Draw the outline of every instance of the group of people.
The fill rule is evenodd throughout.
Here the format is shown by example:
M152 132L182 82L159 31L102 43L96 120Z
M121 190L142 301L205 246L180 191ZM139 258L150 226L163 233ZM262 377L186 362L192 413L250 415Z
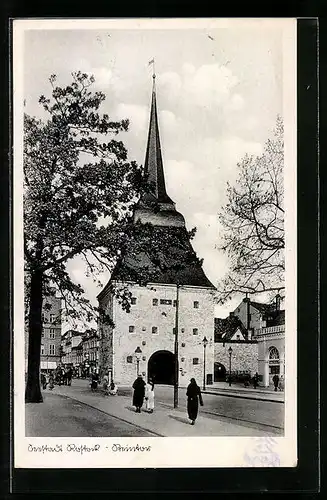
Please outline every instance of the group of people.
M145 398L146 404L146 409L149 413L153 413L154 409L154 384L152 380L147 383L144 381L142 375L138 375L137 379L134 382L132 386L134 390L133 395L133 406L135 406L135 410L137 413L141 413L141 409L143 405Z
M41 380L41 384L44 391L48 387L51 391L54 387L54 384L61 385L71 385L72 380L73 376L73 372L71 368L64 369L59 367L54 371L50 371L49 373L41 372L40 378Z
M145 399L146 405L146 411L149 413L153 413L154 409L154 382L150 379L148 383L144 382L142 375L138 375L132 386L134 390L132 403L137 413L141 413L141 409ZM198 414L199 404L203 407L203 401L200 387L197 384L194 378L191 378L190 383L187 388L186 394L187 396L187 411L190 422L191 420L191 425L194 425Z

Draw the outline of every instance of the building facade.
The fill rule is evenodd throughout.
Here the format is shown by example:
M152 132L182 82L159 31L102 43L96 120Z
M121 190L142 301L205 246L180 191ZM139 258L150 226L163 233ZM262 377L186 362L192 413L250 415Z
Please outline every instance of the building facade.
M285 310L269 314L266 320L266 324L263 328L259 329L255 332L256 339L258 340L258 357L259 375L261 375L264 387L272 386L273 384L272 377L276 374L285 381Z
M226 381L231 373L233 378L240 379L244 376L248 376L252 377L258 370L258 341L253 336L251 330L247 330L239 318L235 316L234 312L231 312L229 316L225 319L215 318L214 371L214 382Z
M127 253L117 265L108 284L98 296L99 308L114 321L114 327L99 320L100 352L100 365L101 373L108 373L120 385L131 385L139 372L147 379L151 378L157 384L173 384L177 381L180 387L185 387L193 376L200 384L204 378L210 384L213 378L214 358L214 287L207 278L198 260L186 257L195 255L185 225L184 217L176 211L175 204L166 192L157 115L155 83L154 77L148 139L145 161L145 172L149 185L149 192L143 196L136 206L134 212L134 222L150 223L156 228L159 240L171 230L179 237L181 244L178 248L172 248L161 256L168 265L164 270L159 266L155 266L147 254L143 251L136 255ZM128 288L132 296L130 312L124 311L112 290L112 286L122 285ZM139 286L135 277L137 270L150 269L146 286ZM176 370L179 376L176 381ZM181 262L180 266L175 264Z
M99 372L99 336L97 331L92 329L84 331L82 342L81 344L82 348L82 372L84 376L89 376L93 372Z
M61 359L61 333L62 329L61 312L61 299L55 295L55 290L53 290L54 295L46 296L44 297L42 307L42 329L41 346L40 367L42 371L50 371L56 369L59 364ZM28 348L28 326L26 323L25 328L25 372L27 372Z
M214 381L221 381L226 380L230 369L234 375L249 373L252 377L258 371L260 384L266 387L273 386L272 378L276 374L280 377L285 378L285 311L280 309L281 297L277 295L274 302L268 304L251 301L247 298L243 299L237 308L225 319L215 318L215 347L214 360L215 364L214 375Z
M81 345L83 336L83 333L73 330L68 330L62 335L61 344L61 351L62 353L61 362L65 367L78 368L80 363L80 359L78 359L79 353L81 349Z

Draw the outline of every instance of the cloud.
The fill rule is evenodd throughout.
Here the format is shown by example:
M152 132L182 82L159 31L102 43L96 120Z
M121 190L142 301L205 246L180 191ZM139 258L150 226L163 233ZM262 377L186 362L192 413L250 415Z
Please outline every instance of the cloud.
M149 118L148 114L148 110L146 106L136 105L137 104L120 103L116 108L115 116L119 119L124 119L128 118L130 121L130 130L131 134L135 134L139 135L140 133L145 131L148 123Z
M201 106L221 105L230 98L232 90L239 81L229 68L223 65L216 64L207 64L196 68L189 63L185 63L182 68L182 76L175 72L169 72L163 73L160 77L160 83L171 99L182 98L187 102ZM242 97L237 94L233 98L233 106L240 106Z

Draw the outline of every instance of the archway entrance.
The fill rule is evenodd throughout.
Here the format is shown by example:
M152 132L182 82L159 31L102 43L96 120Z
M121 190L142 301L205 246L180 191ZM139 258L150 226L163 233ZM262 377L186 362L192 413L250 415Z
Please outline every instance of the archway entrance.
M214 365L214 380L215 382L224 381L226 380L226 369L224 365L218 362L215 362Z
M269 373L269 385L273 385L273 379L274 375L276 375L280 376L280 357L278 349L276 347L272 346L271 348L270 346L268 353Z
M175 355L169 351L162 350L154 353L150 358L148 362L148 379L152 379L155 384L165 384L172 385L174 384L175 364Z

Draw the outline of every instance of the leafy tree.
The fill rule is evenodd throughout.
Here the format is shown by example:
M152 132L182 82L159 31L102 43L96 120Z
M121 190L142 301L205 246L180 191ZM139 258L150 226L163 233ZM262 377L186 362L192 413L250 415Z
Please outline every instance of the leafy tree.
M224 231L223 235L224 243L222 247L230 259L230 266L229 273L219 286L219 299L222 303L234 293L258 293L284 289L284 187L283 178L284 154L283 123L281 118L277 117L273 138L267 140L262 156L254 156L246 155L238 165L239 171L238 180L234 186L228 184L227 191L228 201L222 211L220 218Z
M106 269L112 271L117 261L123 259L127 251L136 255L146 251L156 265L166 266L172 263L164 263L165 250L181 244L182 238L171 228L157 234L156 228L148 224L133 224L133 207L141 193L152 188L143 179L142 170L135 162L127 160L127 152L122 142L115 139L115 135L128 130L128 120L111 121L107 114L100 115L98 110L105 97L102 92L91 92L90 88L95 79L82 72L72 73L73 82L64 88L56 86L56 76L52 75L49 80L52 87L51 99L41 96L39 100L48 116L47 120L43 121L24 114L24 236L26 309L29 341L27 382L25 396L26 402L42 402L39 379L41 338L42 330L42 304L44 297L54 293L54 288L60 292L66 315L71 318L80 318L82 314L90 322L99 312L103 321L102 311L98 311L84 296L84 291L78 283L73 282L66 268L67 262L77 256L83 257L89 274L96 281L96 274ZM114 289L123 307L128 311L130 295L128 287L121 286ZM141 284L150 278L149 269L139 267L132 278Z
M92 268L93 264L89 261L90 255L111 264L116 257L120 242L124 235L124 228L130 221L130 207L141 186L141 171L135 162L127 162L127 152L122 142L114 139L113 136L128 129L128 120L111 121L108 115L98 113L98 108L105 98L103 93L89 91L95 79L78 71L72 74L73 82L63 89L55 85L56 75L51 75L52 96L50 100L42 95L39 101L50 118L45 122L25 114L24 123L24 243L26 280L29 293L28 308L29 351L28 356L28 374L25 397L27 402L38 402L42 400L39 384L40 349L42 326L41 312L43 296L49 284L55 284L61 292L69 315L78 316L74 303L75 299L88 316L92 313L87 300L83 296L83 290L79 284L73 283L66 269L66 263L76 255L82 255ZM105 136L111 136L110 140L105 140Z

